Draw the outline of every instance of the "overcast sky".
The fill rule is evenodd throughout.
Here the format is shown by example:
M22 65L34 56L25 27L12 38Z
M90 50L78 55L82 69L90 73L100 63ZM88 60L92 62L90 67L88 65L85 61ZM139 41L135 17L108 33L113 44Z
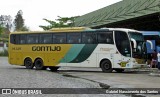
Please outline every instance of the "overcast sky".
M118 2L122 0L0 0L1 1L0 6L0 15L11 15L13 19L14 19L18 11L21 10L23 11L23 17L25 20L25 25L31 29L32 30L41 30L43 29L39 28L39 25L48 25L48 23L41 19L46 18L50 20L54 20L58 17L56 16L66 17L70 17L74 16L83 15L88 13L94 11L112 4Z

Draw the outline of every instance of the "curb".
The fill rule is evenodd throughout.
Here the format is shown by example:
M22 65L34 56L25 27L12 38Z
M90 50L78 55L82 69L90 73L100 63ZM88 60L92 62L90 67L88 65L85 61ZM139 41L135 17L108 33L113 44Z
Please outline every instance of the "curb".
M160 77L160 73L150 73L149 76L151 76Z

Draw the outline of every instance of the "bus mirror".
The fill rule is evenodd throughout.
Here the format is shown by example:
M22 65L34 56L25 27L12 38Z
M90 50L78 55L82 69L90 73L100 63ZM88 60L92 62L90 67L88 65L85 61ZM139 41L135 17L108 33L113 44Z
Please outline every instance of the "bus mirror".
M133 45L133 49L136 49L137 48L137 44L135 39L131 38L131 40L133 43L132 47Z
M153 45L152 41L148 40L145 42L148 42L150 44L151 48L152 51L153 49Z

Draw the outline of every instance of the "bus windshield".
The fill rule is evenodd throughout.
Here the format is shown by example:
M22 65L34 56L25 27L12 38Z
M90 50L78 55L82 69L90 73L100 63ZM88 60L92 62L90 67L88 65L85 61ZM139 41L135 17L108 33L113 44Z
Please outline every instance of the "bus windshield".
M145 48L144 42L144 38L142 34L143 33L129 32L130 39L131 38L132 38L136 41L137 45L138 46L134 49L133 50L134 46L133 48L133 43L131 43L132 45L131 44L132 48L132 56L135 58L143 57L145 50L146 46Z

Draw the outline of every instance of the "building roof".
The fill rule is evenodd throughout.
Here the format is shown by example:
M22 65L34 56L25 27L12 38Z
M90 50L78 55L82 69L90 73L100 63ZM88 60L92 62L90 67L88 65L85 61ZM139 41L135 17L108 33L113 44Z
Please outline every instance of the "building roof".
M75 26L81 26L94 27L99 26L116 22L125 20L134 18L139 17L156 13L159 13L160 11L160 0L124 0L109 6L103 8L92 12L79 17L75 20Z

